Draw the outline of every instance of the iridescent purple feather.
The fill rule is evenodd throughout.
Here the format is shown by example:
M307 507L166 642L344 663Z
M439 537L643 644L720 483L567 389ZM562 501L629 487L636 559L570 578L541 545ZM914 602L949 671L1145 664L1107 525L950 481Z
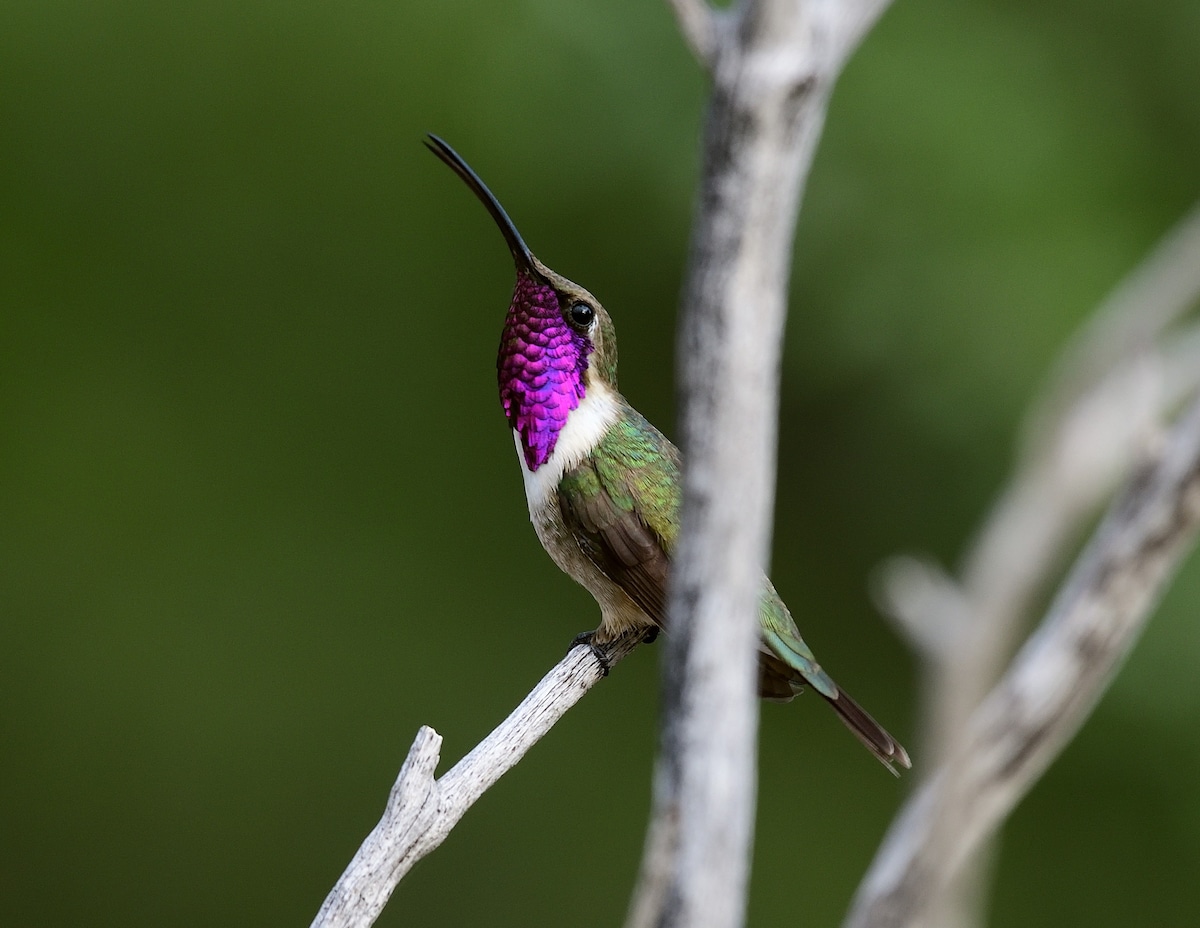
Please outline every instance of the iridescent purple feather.
M555 289L530 274L519 271L501 341L497 363L500 397L507 419L520 435L526 463L530 471L534 471L550 457L570 413L585 395L584 373L587 369L591 344L565 323Z

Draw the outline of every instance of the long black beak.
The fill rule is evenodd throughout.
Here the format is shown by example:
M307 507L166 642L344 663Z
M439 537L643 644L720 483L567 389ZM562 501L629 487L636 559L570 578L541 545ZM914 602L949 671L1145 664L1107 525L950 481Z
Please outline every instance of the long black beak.
M453 170L475 194L488 210L506 240L518 269L537 273L534 263L534 257L510 218L498 200L464 159L448 144L438 136L429 134L424 144Z

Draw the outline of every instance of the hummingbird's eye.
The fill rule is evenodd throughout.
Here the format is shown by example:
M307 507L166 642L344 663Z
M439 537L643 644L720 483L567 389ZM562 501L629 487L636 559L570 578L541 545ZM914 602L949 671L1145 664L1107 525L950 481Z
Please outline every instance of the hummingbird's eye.
M577 302L572 304L569 310L569 319L572 324L582 329L586 328L591 324L595 317L595 312L593 308L587 304L582 302Z

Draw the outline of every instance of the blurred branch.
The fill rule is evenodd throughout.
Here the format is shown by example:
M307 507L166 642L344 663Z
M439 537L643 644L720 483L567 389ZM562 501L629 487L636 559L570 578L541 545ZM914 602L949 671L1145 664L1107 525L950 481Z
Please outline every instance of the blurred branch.
M1052 417L1055 407L1068 405L1072 397L1137 351L1149 349L1166 330L1192 308L1200 297L1200 204L1196 204L1184 218L1166 235L1155 249L1108 297L1079 336L1060 365L1058 402L1047 404L1047 415Z
M607 672L590 646L583 645L572 648L498 728L440 778L434 779L442 739L430 726L421 727L390 793L384 815L365 840L326 899L312 924L313 928L360 928L374 924L398 883L416 862L439 846L473 803L521 758ZM642 638L628 635L609 644L604 657L609 668L629 654Z
M1069 576L1040 629L1026 643L1003 678L974 713L963 736L936 774L916 792L896 819L859 890L846 923L847 928L899 928L920 923L921 913L970 856L989 838L1085 720L1133 644L1164 589L1195 540L1200 521L1200 399L1182 417L1157 455L1134 473Z
M718 46L718 27L726 14L709 6L707 0L666 0L676 17L681 34L698 61L709 70L713 69Z
M959 581L935 564L910 557L892 558L881 569L878 596L882 609L894 619L924 658L926 679L922 716L924 770L938 770L954 752L972 713L998 677L1014 647L1032 603L1058 567L1083 526L1159 430L1163 416L1200 385L1200 327L1193 325L1169 336L1165 333L1200 299L1200 208L1196 207L1108 297L1062 355L1054 377L1030 412L1016 472L993 508L966 557ZM959 882L943 884L941 896L927 900L926 924L962 928L978 922L983 863L962 868Z
M1189 327L1168 341L1162 352L1164 368L1163 375L1164 391L1167 397L1182 399L1200 387L1200 323Z
M946 756L947 742L997 677L1032 601L1061 562L1065 549L1158 428L1165 411L1177 406L1200 382L1200 328L1193 326L1168 339L1163 334L1200 299L1200 210L1198 206L1163 241L1157 249L1115 289L1064 353L1055 377L1031 411L1018 467L969 550L958 582L935 565L904 556L885 563L881 576L880 604L930 660L930 673L940 677L931 687L928 727L932 742L925 747L926 766ZM940 717L946 711L957 713L956 718Z
M629 928L731 928L744 920L756 783L757 689L757 607L770 536L774 491L780 354L795 225L803 186L823 124L828 99L841 66L887 4L887 0L744 0L720 15L698 0L671 0L685 37L712 74L713 88L705 129L702 180L693 228L678 342L681 434L685 460L681 538L672 569L664 675L664 706L652 812L641 871L628 918Z

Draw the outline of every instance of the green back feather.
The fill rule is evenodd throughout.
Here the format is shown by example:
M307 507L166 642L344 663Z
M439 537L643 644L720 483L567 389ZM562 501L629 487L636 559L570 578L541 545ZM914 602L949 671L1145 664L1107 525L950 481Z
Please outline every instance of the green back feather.
M634 514L655 536L664 554L671 558L678 536L681 495L680 456L675 446L638 412L623 402L622 414L606 433L586 463L564 475L559 492L575 511L587 512L586 502L600 500L626 514ZM838 688L821 667L801 637L792 616L769 580L765 578L760 610L760 622L763 640L771 652L823 695L832 699L838 696ZM595 552L598 562L605 560L596 547L602 541L596 532L580 533L580 526L574 527L586 549Z

